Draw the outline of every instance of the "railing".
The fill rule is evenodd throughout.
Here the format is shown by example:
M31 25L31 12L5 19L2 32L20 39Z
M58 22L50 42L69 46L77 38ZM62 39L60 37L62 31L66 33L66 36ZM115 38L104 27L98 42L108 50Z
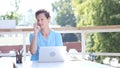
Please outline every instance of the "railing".
M82 52L79 54L82 54L83 58L85 57L85 54L90 54L86 52L85 39L86 41L85 36L86 33L95 32L120 32L120 25L113 25L111 26L102 26L88 27L83 27L77 28L67 27L55 28L51 28L53 29L60 33L81 33L81 38L82 48ZM14 29L0 29L0 34L7 34L5 33L9 34L10 32L10 34L17 33L15 34L19 33L23 34L23 44L24 54L24 58L26 58L26 39L25 41L26 34L28 34L33 31L33 28L18 28ZM120 53L93 53L91 54L97 55L112 56L120 56Z
M82 33L82 50L83 48L82 53L89 54L87 53L86 53L85 48L86 50L85 43L85 36L83 36L87 33L94 32L120 32L120 25L113 25L109 26L101 26L87 27L82 27L78 29L82 30L81 35ZM120 53L92 53L92 55L99 55L104 56L102 55L107 56L120 56ZM84 57L84 54L83 55Z

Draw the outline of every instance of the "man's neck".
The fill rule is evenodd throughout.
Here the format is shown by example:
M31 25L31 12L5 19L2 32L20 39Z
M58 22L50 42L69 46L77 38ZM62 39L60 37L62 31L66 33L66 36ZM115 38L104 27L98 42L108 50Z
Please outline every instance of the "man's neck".
M41 30L42 34L45 38L48 38L49 32L50 34L50 30L51 29L47 28L43 30Z

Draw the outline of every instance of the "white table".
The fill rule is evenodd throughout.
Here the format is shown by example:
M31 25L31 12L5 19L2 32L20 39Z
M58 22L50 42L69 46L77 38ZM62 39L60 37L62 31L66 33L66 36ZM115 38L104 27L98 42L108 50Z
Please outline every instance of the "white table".
M48 63L50 62L46 63L40 63L37 61L33 61L33 62L29 60L28 60L22 64L16 64L16 67L19 68L114 68L116 67L112 67L108 65L104 65L99 63L94 62L81 59L81 60L74 61L68 60L67 60L64 62L58 62Z
M33 62L29 63L19 64L15 65L18 67L16 68L115 68L113 67L109 67L111 66L104 65L97 63L89 61L65 61L67 62L63 62L49 63L43 63Z
M112 67L107 65L100 64L98 63L85 60L73 61L67 60L64 62L49 63L39 63L36 61L33 62L28 59L30 58L27 58L27 61L26 61L21 64L15 64L16 66L16 68L114 68L116 67ZM13 63L15 63L15 57L2 57L4 58L0 58L0 68L13 68Z

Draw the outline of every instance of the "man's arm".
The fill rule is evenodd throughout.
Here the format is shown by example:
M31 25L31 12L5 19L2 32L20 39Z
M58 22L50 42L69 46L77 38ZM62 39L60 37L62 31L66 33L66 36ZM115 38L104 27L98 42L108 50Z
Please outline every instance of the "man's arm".
M30 52L31 54L35 54L37 49L37 38L38 30L38 26L36 22L34 25L34 34L32 38L29 39L31 39L30 43L31 41L30 48Z

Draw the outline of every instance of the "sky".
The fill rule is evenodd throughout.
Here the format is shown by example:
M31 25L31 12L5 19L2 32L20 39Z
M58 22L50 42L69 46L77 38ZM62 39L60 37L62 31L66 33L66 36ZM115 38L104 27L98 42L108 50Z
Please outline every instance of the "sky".
M43 8L47 10L51 13L52 11L51 3L55 2L53 1L58 1L56 0L21 0L19 12L23 14L27 14L25 13L30 9L34 10L33 11L33 13L39 9L42 9ZM11 11L15 9L11 4L15 4L14 3L13 1L15 0L0 0L0 15L3 14L7 13L5 12Z
M51 21L53 25L55 22L54 18L56 14L52 11L52 7L51 4L56 1L59 1L57 0L20 0L21 2L19 5L20 6L19 9L18 13L21 14L22 14L23 17L22 18L21 24L22 23L24 22L31 23L34 21L30 21L34 18L33 16L37 10L41 9L45 9L50 12L51 17ZM15 7L13 6L15 2L14 3L15 0L0 0L0 15L5 15L7 11L8 12L15 10ZM32 9L32 11L28 11L31 9ZM17 0L18 2L19 0Z

